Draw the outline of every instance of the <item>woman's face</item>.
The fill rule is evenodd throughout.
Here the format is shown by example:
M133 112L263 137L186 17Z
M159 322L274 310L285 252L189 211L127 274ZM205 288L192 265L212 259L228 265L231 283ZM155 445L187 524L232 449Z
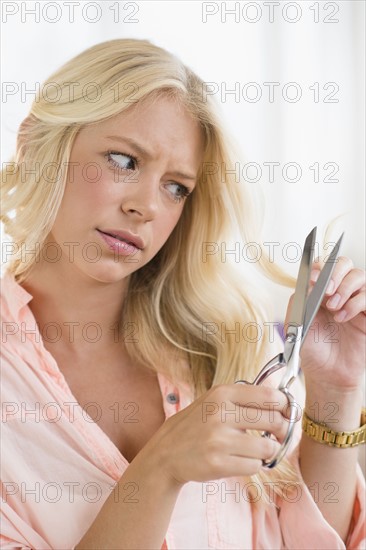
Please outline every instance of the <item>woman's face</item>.
M176 101L162 97L154 101L148 100L132 106L126 111L110 119L82 129L77 136L72 149L65 193L50 236L62 249L62 261L68 261L70 266L99 281L116 282L140 268L152 259L167 240L180 218L185 202L185 195L193 190L196 184L196 177L202 161L204 144L202 131L199 125ZM140 240L139 247L132 246L112 237L118 232L129 232L119 236L126 241L133 240L134 235Z

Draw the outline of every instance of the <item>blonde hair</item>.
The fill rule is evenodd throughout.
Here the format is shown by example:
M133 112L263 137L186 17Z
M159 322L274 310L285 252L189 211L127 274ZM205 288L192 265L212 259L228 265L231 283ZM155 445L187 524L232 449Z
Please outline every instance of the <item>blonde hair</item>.
M240 272L218 254L203 255L203 245L217 244L232 239L234 232L238 233L243 243L254 242L258 236L255 218L257 211L245 184L228 171L223 179L216 167L234 165L223 126L216 113L216 107L210 97L204 98L202 81L173 55L147 41L131 39L116 39L93 46L65 64L45 82L19 132L16 156L2 175L3 209L2 219L7 234L12 238L16 251L8 269L19 283L25 280L38 256L21 256L22 247L40 250L53 226L64 192L67 173L59 177L59 167L67 166L75 137L81 128L113 116L148 97L158 97L163 94L180 102L201 125L205 138L205 152L196 189L187 199L180 220L164 246L148 264L131 274L121 319L134 323L140 328L138 342L126 342L126 347L132 358L152 369L163 373L174 382L190 381L196 398L214 385L231 383L239 379L251 380L262 364L268 350L269 336L264 322L268 317L259 296L253 294L253 288ZM277 267L263 251L257 265L267 277L278 283L293 287L294 281ZM223 340L221 331L210 331L203 336L205 322L219 328L224 323L230 329L238 325L252 327L239 342L230 337ZM261 327L262 337L257 339L256 327ZM46 166L48 178L44 177L41 168ZM276 472L287 472L286 467L280 466ZM184 362L190 366L188 370L182 366ZM28 175L24 178L24 165Z

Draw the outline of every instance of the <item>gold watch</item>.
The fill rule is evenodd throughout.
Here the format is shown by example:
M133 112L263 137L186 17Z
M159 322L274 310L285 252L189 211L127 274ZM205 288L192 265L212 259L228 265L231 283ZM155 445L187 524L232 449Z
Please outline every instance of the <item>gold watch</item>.
M349 432L343 431L337 432L329 428L323 423L317 423L309 418L305 412L303 413L302 428L305 434L316 441L320 443L341 448L347 448L356 446L366 442L366 408L363 408L361 414L361 427L354 431Z

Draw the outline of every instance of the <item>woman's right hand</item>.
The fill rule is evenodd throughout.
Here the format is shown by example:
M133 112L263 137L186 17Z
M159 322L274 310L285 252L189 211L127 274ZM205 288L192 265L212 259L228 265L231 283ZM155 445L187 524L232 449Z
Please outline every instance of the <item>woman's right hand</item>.
M153 454L166 475L179 485L191 481L201 482L233 476L248 476L256 473L262 468L262 460L269 460L276 455L288 429L288 400L281 391L267 386L257 386L238 384L228 384L213 387L187 407L166 420L143 449L151 459ZM257 437L245 430L267 431L274 435L277 441L272 438Z
M283 439L289 425L285 417L287 410L287 398L279 390L264 386L253 386L244 384L216 385L185 408L167 419L134 458L121 477L86 534L76 548L161 548L178 495L185 483L190 481L203 482L227 477L252 475L262 468L262 459L270 459L277 453L280 444L276 441L252 435L245 430L267 431L275 435L279 442ZM129 490L127 498L120 499L120 491ZM131 499L131 489L138 489L137 498Z

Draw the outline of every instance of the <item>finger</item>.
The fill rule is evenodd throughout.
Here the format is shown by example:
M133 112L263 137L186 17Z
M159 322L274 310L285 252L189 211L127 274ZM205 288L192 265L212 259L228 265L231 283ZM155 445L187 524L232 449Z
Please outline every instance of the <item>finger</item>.
M329 296L333 294L340 284L342 280L353 268L353 262L348 257L340 256L337 260L334 267L331 279L329 280L325 295ZM312 266L312 270L310 276L310 281L313 285L318 278L321 270L324 266L324 261L317 259Z
M365 313L366 303L366 292L362 291L354 296L348 300L342 309L338 310L334 316L334 320L337 322L346 322L355 317L361 312Z
M343 279L331 297L326 301L326 307L333 311L340 310L347 301L354 295L362 290L365 286L365 272L360 269L352 269Z
M219 475L212 479L223 478L241 476L250 476L256 474L261 470L263 465L262 460L258 459L247 459L243 460L243 457L237 456L229 456L225 463L220 466L219 470Z
M244 384L232 384L228 385L218 385L213 387L206 393L205 398L200 404L202 423L212 422L211 421L231 424L235 424L241 429L258 429L263 430L267 429L268 420L277 414L276 418L280 418L285 422L285 416L289 415L288 401L284 393L277 389L267 386L255 386ZM257 422L261 423L257 428Z
M207 458L205 467L208 471L210 480L242 475L251 475L259 472L262 466L262 460L259 458L249 458L244 456L240 450L238 455L232 454L230 449L223 449L219 452L210 454Z
M229 392L227 396L232 403L247 407L271 410L283 410L287 405L288 401L284 393L277 389L269 386L261 385L242 384L238 383L238 384L229 385L228 388Z
M231 446L230 455L245 458L253 458L263 460L271 460L277 455L281 448L281 444L273 439L261 437L257 437L249 434L242 434L241 438L235 438L235 443Z
M235 417L232 410L230 414L220 418L221 422L226 423L230 428L235 428L237 432L245 433L250 430L254 430L260 432L267 432L275 436L276 439L281 442L285 440L289 427L289 422L279 411L271 410L273 411L243 407L237 407Z

